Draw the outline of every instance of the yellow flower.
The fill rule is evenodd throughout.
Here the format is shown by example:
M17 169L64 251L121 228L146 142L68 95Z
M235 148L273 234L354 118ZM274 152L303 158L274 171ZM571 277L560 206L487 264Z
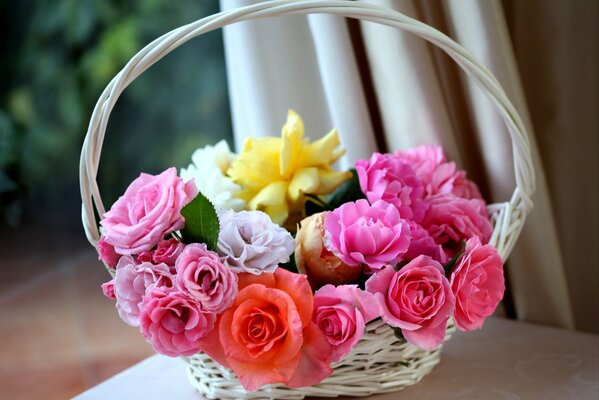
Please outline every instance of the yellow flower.
M326 195L333 191L352 175L348 172L336 172L330 166L346 152L339 148L340 142L335 128L324 137L311 143L303 137L304 129L302 120L298 114L290 110L280 138L247 138L241 152L228 171L228 175L244 189L237 195L246 201L249 209L265 211L275 223L293 225L302 218L307 194L318 195Z

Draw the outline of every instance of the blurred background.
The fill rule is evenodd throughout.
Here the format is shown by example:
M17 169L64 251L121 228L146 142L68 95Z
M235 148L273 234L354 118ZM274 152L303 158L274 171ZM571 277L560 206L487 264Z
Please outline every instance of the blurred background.
M109 278L83 234L78 176L80 149L94 105L107 84L140 48L168 31L223 9L250 4L251 0L141 0L133 2L109 0L0 1L0 249L1 253L0 306L0 397L14 399L64 399L77 394L152 354L137 330L121 322L112 303L102 296L99 285ZM98 176L104 202L108 207L140 172L156 173L168 166L186 167L195 148L226 139L232 147L249 135L277 135L289 107L303 115L308 135L314 138L337 126L348 154L341 164L344 168L373 151L390 151L432 141L443 145L449 155L468 171L489 201L506 201L513 189L511 145L488 100L469 83L446 55L422 41L393 29L323 16L298 16L240 24L200 36L171 53L129 85L111 113ZM595 333L599 332L598 122L597 41L599 36L597 3L585 0L487 0L358 0L388 6L430 24L464 44L494 72L522 114L531 134L537 179L534 210L507 265L508 287L501 313L524 321Z

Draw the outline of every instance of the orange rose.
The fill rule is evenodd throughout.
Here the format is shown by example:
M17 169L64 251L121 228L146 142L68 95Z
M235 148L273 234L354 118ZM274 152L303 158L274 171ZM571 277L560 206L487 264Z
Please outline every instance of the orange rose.
M290 387L301 387L317 384L333 372L329 365L332 359L332 349L322 332L312 321L313 303L313 295L305 276L297 274L278 268L275 272L256 275L245 273L239 274L239 293L232 307L222 314L214 329L202 343L202 350L219 363L233 370L246 390L255 391L265 384L274 383L282 383Z

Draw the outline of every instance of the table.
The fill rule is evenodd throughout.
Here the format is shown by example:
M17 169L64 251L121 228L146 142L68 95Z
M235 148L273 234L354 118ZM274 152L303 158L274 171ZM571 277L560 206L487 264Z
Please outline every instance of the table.
M444 348L441 362L430 375L418 384L399 392L370 397L377 400L406 399L430 400L447 399L581 399L599 399L599 336L569 331L498 318L489 318L481 331L467 333L457 332ZM202 400L201 396L194 391L187 381L184 362L178 359L155 355L130 368L76 397L76 400L94 400L98 399L125 400L139 399L150 400L177 399L182 400Z

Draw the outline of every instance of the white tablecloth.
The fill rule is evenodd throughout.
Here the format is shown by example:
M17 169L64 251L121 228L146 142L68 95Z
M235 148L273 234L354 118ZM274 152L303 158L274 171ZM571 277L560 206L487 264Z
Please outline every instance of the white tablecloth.
M441 362L434 371L419 383L400 392L370 397L379 400L404 399L430 400L449 399L578 399L599 399L598 377L599 373L599 336L567 331L491 317L481 331L466 333L457 332L444 348ZM187 381L184 361L157 355L149 358L76 397L77 400L107 399L116 400L142 399L147 400L202 400L201 396L194 391Z

